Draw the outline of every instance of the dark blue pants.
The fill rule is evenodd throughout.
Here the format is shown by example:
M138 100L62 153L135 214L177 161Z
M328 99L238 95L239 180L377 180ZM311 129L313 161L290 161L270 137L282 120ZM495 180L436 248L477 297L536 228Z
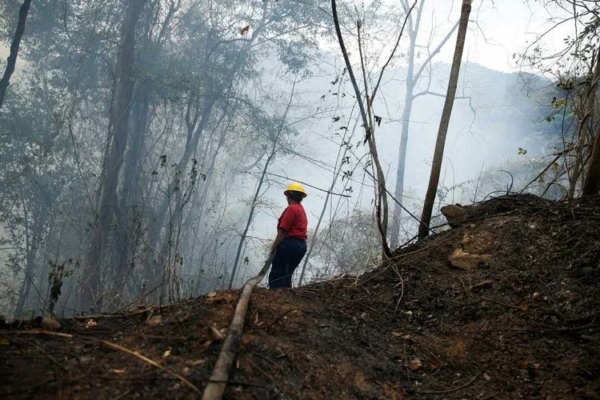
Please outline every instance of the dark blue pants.
M284 288L292 288L292 275L304 256L307 250L307 245L305 240L298 238L286 238L281 242L277 248L276 253L269 276L269 289Z

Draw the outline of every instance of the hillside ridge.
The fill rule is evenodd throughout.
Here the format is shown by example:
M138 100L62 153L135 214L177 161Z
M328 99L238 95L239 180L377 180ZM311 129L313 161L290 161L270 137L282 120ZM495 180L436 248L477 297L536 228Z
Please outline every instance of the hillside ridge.
M394 252L394 259L360 276L345 276L291 290L254 290L240 351L224 398L233 399L546 399L595 399L600 397L600 289L598 283L600 279L600 197L591 197L572 202L552 202L530 195L510 195L464 207L469 215L459 226ZM46 335L35 321L15 321L0 327L0 396L4 398L197 398L198 394L185 381L201 391L208 380L240 292L224 290L164 307L150 306L127 313L59 320L61 327ZM145 356L163 369L119 348Z

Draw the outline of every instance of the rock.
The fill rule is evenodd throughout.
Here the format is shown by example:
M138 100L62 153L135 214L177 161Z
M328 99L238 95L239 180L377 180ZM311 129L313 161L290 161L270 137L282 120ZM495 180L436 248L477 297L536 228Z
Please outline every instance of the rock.
M91 327L96 327L98 325L96 321L92 319L91 319L86 322L86 329L93 328Z
M464 252L461 248L457 248L448 258L448 260L451 266L464 270L471 270L477 267L481 263L487 262L490 258L490 254L472 254Z
M156 315L147 320L146 323L147 325L154 326L161 325L162 323L162 316L160 315Z
M213 326L211 325L209 325L210 332L212 336L215 341L220 341L224 339L224 333L223 335L224 330L219 330Z
M422 367L422 363L420 359L416 358L410 361L408 367L411 369L409 370L415 371L421 368Z
M442 207L441 210L442 213L446 218L451 228L456 228L460 226L467 218L468 214L466 209L457 203L456 205L447 205Z
M56 320L52 318L48 317L43 317L41 321L41 324L44 330L56 330L60 328L61 327L60 323Z
M472 286L472 288L473 290L490 288L491 287L493 286L493 281L489 280L485 280Z

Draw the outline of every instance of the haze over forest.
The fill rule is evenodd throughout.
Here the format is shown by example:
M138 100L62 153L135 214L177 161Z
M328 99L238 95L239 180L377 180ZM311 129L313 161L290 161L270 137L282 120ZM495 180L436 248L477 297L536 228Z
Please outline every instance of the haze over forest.
M286 204L282 191L290 181L304 182L309 195L303 203L309 217L309 254L303 283L367 270L380 263L381 247L375 212L375 169L355 93L335 32L329 1L79 0L33 0L29 10L16 65L0 113L0 314L20 317L48 310L61 316L89 310L115 311L144 297L164 304L220 288L238 287L261 267L275 234L276 221ZM564 1L480 1L473 2L431 226L442 224L439 208L446 204L478 202L489 196L522 190L552 199L578 195L582 183L569 172L578 159L570 152L591 153L591 138L584 150L574 145L597 53L593 14L577 14L574 23L554 25L570 17ZM360 87L379 88L371 107L375 117L374 135L387 188L390 212L388 237L392 248L416 239L455 48L460 2L404 1L337 2L342 34ZM19 19L20 0L1 0L0 5L0 68L4 71ZM406 20L397 50L393 47ZM360 49L356 21L360 21Z

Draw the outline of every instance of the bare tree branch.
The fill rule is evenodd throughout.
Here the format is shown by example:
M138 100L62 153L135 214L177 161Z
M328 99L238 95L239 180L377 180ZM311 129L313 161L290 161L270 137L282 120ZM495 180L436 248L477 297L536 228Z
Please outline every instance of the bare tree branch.
M417 82L426 67L432 60L441 50L441 49L449 39L452 35L458 26L459 22L456 23L442 40L434 50L428 57L414 76L413 78L415 83Z
M20 44L24 31L27 17L31 3L31 0L25 0L21 7L20 6L18 24L10 48L10 52L4 74L0 82L0 110L2 107L10 79L15 70L16 63Z
M408 11L394 47L388 59L382 68L377 82L373 90L372 97L371 97L369 106L372 104L376 95L384 73L387 67L393 58L398 47L406 25L412 11L417 3L417 0L415 1Z

